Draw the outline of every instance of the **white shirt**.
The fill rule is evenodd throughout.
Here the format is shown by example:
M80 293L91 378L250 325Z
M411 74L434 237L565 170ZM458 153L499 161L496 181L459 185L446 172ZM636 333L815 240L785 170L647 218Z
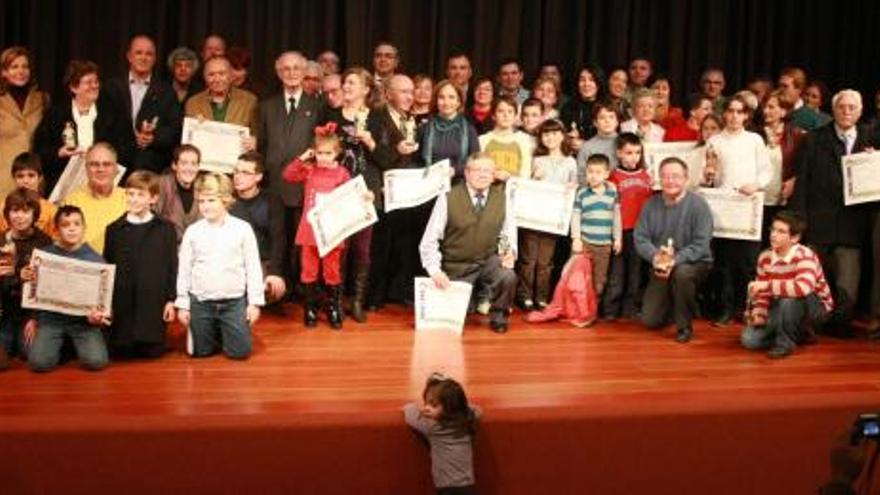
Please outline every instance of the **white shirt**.
M130 72L129 75L129 84L132 106L132 122L136 129L137 124L136 119L147 91L151 82L149 76L145 79L141 79Z
M190 310L190 294L200 301L238 298L246 294L248 305L265 305L262 269L257 242L250 224L227 213L220 223L212 223L205 219L198 220L185 231L179 250L179 265L177 281L177 299L174 306L184 310Z
M295 108L299 107L300 102L302 94L302 90L300 87L297 91L291 93L285 90L284 95L284 99L285 109L288 115L291 111L291 105L290 98L294 98L294 106Z
M93 103L85 114L81 114L73 101L72 104L72 114L76 127L77 144L79 149L85 150L91 147L94 143L94 123L97 117L97 109L95 104Z
M845 151L847 155L851 153L857 136L857 131L855 126L851 127L845 131L838 127L835 122L834 127L835 131L839 139L843 142L845 147Z
M723 131L709 139L706 146L714 149L718 157L718 172L714 185L719 188L737 189L748 184L756 184L759 190L764 190L770 182L772 174L772 168L766 146L761 137L753 132L742 130L734 133Z
M636 134L642 138L643 142L662 142L665 134L665 129L652 121L649 130L643 135L638 123L634 118L632 118L620 124L620 128L621 132L628 132Z
M448 215L448 203L447 194L442 194L437 197L432 213L425 230L419 246L420 257L423 266L431 277L442 271L442 254L440 250L440 243L444 238ZM515 222L514 215L506 214L502 224L502 233L507 237L508 243L515 257L517 253L517 228ZM467 190L471 200L475 207L477 202L476 191L467 185ZM484 190L483 206L488 204L490 189Z

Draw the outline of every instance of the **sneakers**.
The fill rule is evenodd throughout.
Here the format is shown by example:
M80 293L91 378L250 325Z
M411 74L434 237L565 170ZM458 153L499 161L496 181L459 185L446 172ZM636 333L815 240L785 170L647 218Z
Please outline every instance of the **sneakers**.
M478 314L484 315L488 315L490 311L491 307L490 301L486 300L481 300L477 305L476 310Z

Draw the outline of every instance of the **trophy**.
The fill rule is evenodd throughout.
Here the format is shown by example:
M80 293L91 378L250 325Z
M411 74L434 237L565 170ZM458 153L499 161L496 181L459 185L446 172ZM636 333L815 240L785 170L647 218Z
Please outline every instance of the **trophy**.
M708 146L706 150L706 164L703 172L705 185L713 186L717 178L718 168L718 158L717 153L712 146Z
M355 117L355 124L356 132L359 133L366 132L367 128L367 118L369 113L368 109L364 108L357 113Z
M510 252L511 248L510 240L506 234L501 233L498 238L497 243L498 255L503 258L506 254Z
M14 266L16 250L16 247L11 237L11 232L8 232L5 237L5 242L0 248L0 265L7 266Z
M666 278L670 275L674 258L674 243L673 238L668 238L666 245L662 246L659 252L658 258L653 267L654 273L658 278Z
M408 117L403 121L404 135L404 140L408 142L415 142L416 133L415 130L415 121L412 117Z
M77 148L77 134L73 122L67 121L65 124L61 134L62 143L64 147L72 150Z

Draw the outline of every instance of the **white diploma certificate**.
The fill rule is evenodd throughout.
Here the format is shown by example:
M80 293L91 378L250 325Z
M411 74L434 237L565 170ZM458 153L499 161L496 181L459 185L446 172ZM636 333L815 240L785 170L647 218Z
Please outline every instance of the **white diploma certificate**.
M400 209L413 207L424 203L450 190L451 179L450 174L450 161L446 159L436 163L427 168L419 169L398 169L385 171L383 175L384 183L384 207L386 212Z
M321 201L308 212L307 219L312 228L320 256L324 256L351 235L371 225L377 221L377 213L372 201L366 200L365 196L369 191L362 176L360 175L339 186L329 193L322 196Z
M191 117L185 117L183 127L181 144L190 144L198 148L201 154L200 170L231 174L240 156L243 152L242 139L250 136L250 131L248 127L227 123L205 120L201 121Z
M702 188L697 191L707 200L713 217L714 228L713 237L721 238L756 241L760 241L762 232L764 193L760 192L747 196L735 191L710 188Z
M436 287L432 279L427 277L416 277L414 281L415 293L415 331L448 330L462 335L472 290L472 285L466 282L452 281L447 289L440 289Z
M842 157L842 173L844 189L843 195L845 205L852 205L876 201L880 200L880 152L860 152Z
M703 161L704 147L698 147L696 141L687 141L685 142L662 142L658 143L644 142L643 145L645 162L649 173L652 179L652 186L654 190L660 190L659 164L668 157L677 157L686 163L689 171L689 177L693 177L693 172L698 169L701 175Z
M85 157L85 152L83 154L71 157L49 197L49 201L56 204L61 204L72 192L85 186L88 182L86 170ZM125 166L118 164L115 182L118 185L126 170Z
M31 259L31 265L37 278L34 282L26 282L23 286L22 307L26 308L51 311L76 316L86 316L94 309L110 312L112 308L112 299L115 275L115 265L102 263L83 261L56 255L40 250L34 250Z
M517 227L531 229L565 236L569 231L576 190L565 184L527 179L518 177L510 177L507 182L505 189L507 213L514 213Z

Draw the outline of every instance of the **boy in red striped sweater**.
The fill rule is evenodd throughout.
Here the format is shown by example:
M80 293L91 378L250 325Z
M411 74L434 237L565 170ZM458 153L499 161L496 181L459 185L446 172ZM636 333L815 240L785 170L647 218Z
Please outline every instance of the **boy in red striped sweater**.
M748 323L741 336L742 345L750 350L770 347L769 356L773 358L781 358L791 354L797 344L809 339L812 333L811 326L821 323L833 309L833 300L818 257L811 249L799 243L807 224L801 215L789 211L781 211L774 217L770 232L770 248L761 253L757 262L757 278L749 284L748 292L750 305L746 315Z

